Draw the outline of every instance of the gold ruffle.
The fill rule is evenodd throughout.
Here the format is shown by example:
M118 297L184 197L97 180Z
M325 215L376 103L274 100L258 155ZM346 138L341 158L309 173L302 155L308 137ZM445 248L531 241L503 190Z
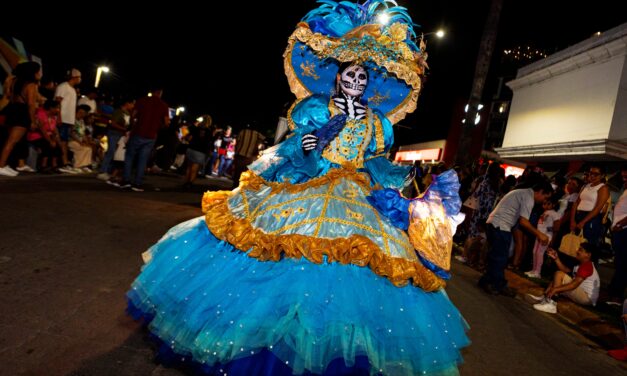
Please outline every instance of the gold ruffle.
M386 255L368 238L358 235L353 235L347 238L328 239L311 237L297 234L274 235L265 233L259 229L253 227L247 219L233 216L228 206L228 199L232 193L228 191L205 192L202 201L202 206L208 228L214 236L231 244L236 248L243 251L249 251L247 255L262 261L280 261L282 257L299 258L304 257L310 261L319 264L323 263L323 257L327 256L327 262L339 262L343 264L352 264L369 268L376 274L387 278L396 286L405 286L411 278L412 283L426 291L434 291L444 287L446 283L419 263Z
M406 114L414 111L417 105L417 101L422 85L422 77L427 66L425 59L420 53L411 51L404 43L385 36L380 36L382 43L385 38L390 39L389 43L395 43L399 48L401 57L400 61L393 61L384 56L373 51L366 56L346 48L337 57L334 51L344 43L353 43L342 38L331 38L311 31L306 23L300 22L288 40L288 45L284 54L284 70L293 93L300 99L304 98L312 94L299 78L292 66L292 54L295 43L299 41L310 47L315 53L324 58L331 57L341 62L361 62L365 60L369 60L382 67L409 85L412 89L409 94L401 104L386 114L387 118L394 124L405 118ZM369 30L364 29L359 31L370 33Z
M296 125L293 120L292 115L292 113L295 107L302 99L296 99L290 107L287 113L287 116L288 126L291 131L293 131L296 129Z
M288 47L293 45L297 40L309 46L316 53L323 57L332 57L342 62L362 62L365 60L370 60L394 74L416 90L421 90L421 76L424 72L423 58L419 53L413 52L397 61L389 60L381 54L374 51L369 51L367 56L349 49L344 50L339 56L335 56L333 52L344 43L351 43L351 38L335 38L327 37L319 33L312 32L309 27L299 23L299 26L289 38ZM393 42L399 46L403 46L404 42ZM360 39L354 39L355 43ZM403 49L405 53L401 55L406 55L406 51Z
M439 267L447 271L450 270L450 264L454 233L451 228L442 214L441 216L431 216L411 222L408 229L408 233L410 241L414 248L420 250L423 257Z
M244 172L240 178L240 188L256 191L260 189L264 186L271 186L273 195L283 191L290 193L295 193L302 192L307 189L326 185L337 179L349 179L357 184L366 192L370 192L371 189L381 189L380 186L371 187L368 175L356 171L355 167L347 163L343 168L332 169L326 174L317 178L312 179L304 183L299 184L272 182L267 181L259 176L250 171Z

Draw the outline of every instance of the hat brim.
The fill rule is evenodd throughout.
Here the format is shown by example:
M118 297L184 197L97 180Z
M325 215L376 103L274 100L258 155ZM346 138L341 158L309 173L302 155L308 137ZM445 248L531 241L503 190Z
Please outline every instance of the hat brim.
M334 90L335 83L341 61L332 58L321 57L319 51L323 49L325 43L334 43L331 39L318 34L313 34L308 28L300 27L291 35L284 57L284 68L292 92L300 99L315 94L331 94ZM407 114L415 110L421 85L420 78L418 72L408 74L404 71L407 80L399 78L396 73L391 73L388 68L400 68L398 67L385 67L369 61L364 64L369 72L369 82L363 97L368 102L368 106L383 113L394 124L404 119Z

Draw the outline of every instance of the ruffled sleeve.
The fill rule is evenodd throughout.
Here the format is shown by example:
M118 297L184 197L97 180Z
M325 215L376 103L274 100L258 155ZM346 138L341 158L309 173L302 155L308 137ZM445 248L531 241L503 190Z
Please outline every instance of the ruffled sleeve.
M280 182L302 183L314 177L320 176L328 171L329 163L317 153L312 152L305 155L301 146L301 140L302 136L321 128L328 123L331 116L328 106L330 100L328 96L320 95L312 95L297 103L288 116L288 123L292 132L285 141L264 151L261 157L250 165L249 169L267 181Z
M364 167L371 177L373 182L379 184L385 188L390 188L401 189L404 185L407 177L411 169L411 166L403 166L395 165L385 157L394 142L394 137L392 125L388 119L379 112L375 112L373 118L373 136L369 145L366 151Z

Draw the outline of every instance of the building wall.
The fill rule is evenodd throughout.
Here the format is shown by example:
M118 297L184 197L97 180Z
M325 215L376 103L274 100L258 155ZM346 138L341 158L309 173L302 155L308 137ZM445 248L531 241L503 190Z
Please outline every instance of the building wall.
M617 140L627 140L627 58L623 66L623 70L617 96L616 105L614 112L610 134L610 139Z
M627 80L623 74L625 68L625 55L621 54L599 62L588 63L577 69L570 69L565 72L559 72L559 64L544 70L542 74L546 75L546 79L540 80L535 79L528 85L517 83L512 101L503 148L529 145L555 143L609 138L611 131L614 137L619 136L627 137L627 126L615 123L615 127L622 127L620 131L612 126L614 117L626 119L626 112L616 113L617 100L627 100L627 84L620 82ZM567 64L573 66L573 60ZM627 107L625 103L619 107ZM619 96L619 86L621 91Z

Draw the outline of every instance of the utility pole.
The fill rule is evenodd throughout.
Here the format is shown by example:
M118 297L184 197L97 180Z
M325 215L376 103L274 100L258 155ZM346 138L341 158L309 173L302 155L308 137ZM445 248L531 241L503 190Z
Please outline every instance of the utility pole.
M456 156L456 164L463 166L470 163L478 157L478 155L471 155L472 135L475 126L475 120L478 113L483 91L495 45L498 29L498 25L503 4L503 0L492 0L488 17L484 29L477 59L474 78L468 104L468 110L465 115L465 120L462 126L462 134L459 143L458 152ZM483 144L483 139L479 141Z

